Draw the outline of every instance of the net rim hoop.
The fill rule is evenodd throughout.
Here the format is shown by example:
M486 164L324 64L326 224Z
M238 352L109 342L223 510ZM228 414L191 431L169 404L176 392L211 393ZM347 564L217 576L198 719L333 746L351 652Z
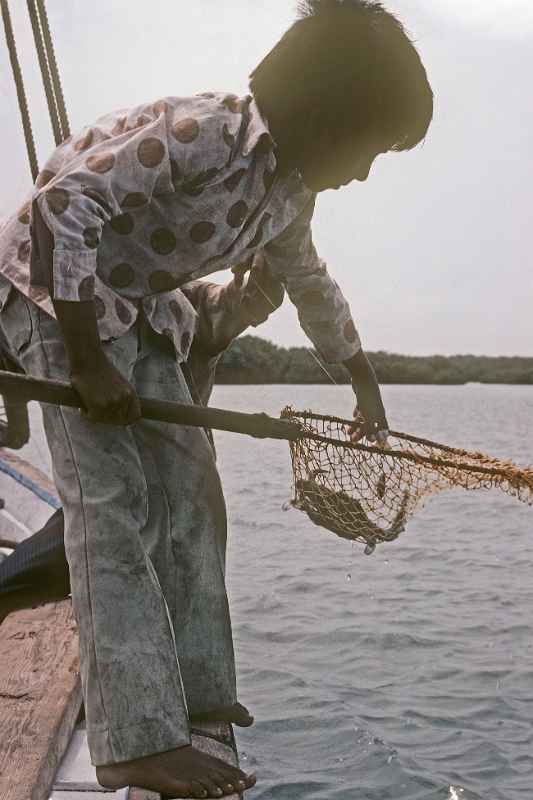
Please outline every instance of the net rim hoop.
M358 442L346 442L319 434L306 432L303 428L301 435L295 442L291 442L291 447L298 446L298 442L305 438L348 449L353 449L407 460L417 463L425 463L435 467L443 467L463 470L480 473L497 478L502 478L512 485L516 479L514 472L530 468L518 468L513 464L508 467L486 466L434 458L372 445L365 445ZM486 457L479 453L470 453L462 449L447 446L409 434L398 432L390 430L390 435L408 441L440 449L445 452L466 456L473 459ZM288 406L281 413L281 418L300 418L333 422L345 425L351 425L354 421L331 415L324 415L309 411L297 411ZM522 488L524 481L517 481L518 488ZM513 470L510 475L508 469Z

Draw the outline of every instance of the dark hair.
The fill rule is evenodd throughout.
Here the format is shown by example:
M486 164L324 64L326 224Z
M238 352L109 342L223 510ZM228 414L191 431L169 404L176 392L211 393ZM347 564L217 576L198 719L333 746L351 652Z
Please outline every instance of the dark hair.
M423 65L416 49L399 20L379 3L366 0L303 0L298 5L298 19L250 75L250 87L261 111L268 120L270 111L289 125L300 129L298 138L311 135L314 126L324 127L351 138L370 133L385 141L388 150L407 150L416 146L425 136L433 115L433 94Z

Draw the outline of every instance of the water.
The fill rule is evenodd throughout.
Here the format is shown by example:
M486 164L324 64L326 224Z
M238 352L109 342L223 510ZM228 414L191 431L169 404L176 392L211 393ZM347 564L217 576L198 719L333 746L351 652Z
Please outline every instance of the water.
M301 512L280 510L291 494L288 445L218 433L219 462L229 509L228 583L234 630L240 698L257 717L253 729L236 729L243 768L257 772L258 786L246 794L252 800L389 800L530 800L533 793L533 510L497 492L452 492L432 498L396 542L380 547L372 557L363 556L363 549L310 524ZM533 462L533 387L492 386L438 387L383 387L391 427L516 460L524 465ZM245 387L220 386L216 390L212 404L242 410L263 410L277 414L285 404L345 415L351 411L350 388L303 386Z
M229 434L217 434L219 461L229 509L228 585L233 620L240 698L257 717L253 729L236 729L242 766L258 774L258 785L245 795L252 800L514 800L530 800L533 795L533 510L498 492L453 492L432 498L396 542L378 548L374 556L363 556L363 549L312 525L301 512L280 510L291 495L290 461L287 443L255 440ZM453 387L388 386L383 391L391 427L528 464L533 462L533 387L479 386ZM277 415L285 404L348 416L353 402L349 387L281 386L222 386L216 388L212 405L247 411L263 410ZM47 461L44 443L35 435L26 456L42 465Z

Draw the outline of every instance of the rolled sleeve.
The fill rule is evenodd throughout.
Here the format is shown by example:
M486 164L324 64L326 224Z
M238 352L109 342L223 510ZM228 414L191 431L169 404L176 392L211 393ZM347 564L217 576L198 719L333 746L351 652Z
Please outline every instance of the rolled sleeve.
M338 285L329 274L325 263L318 255L313 243L310 222L314 208L314 196L304 210L281 235L267 244L264 250L267 262L273 273L284 285L291 301L296 306L301 327L324 359L332 363L339 363L351 359L361 348L361 342L351 314L349 305Z

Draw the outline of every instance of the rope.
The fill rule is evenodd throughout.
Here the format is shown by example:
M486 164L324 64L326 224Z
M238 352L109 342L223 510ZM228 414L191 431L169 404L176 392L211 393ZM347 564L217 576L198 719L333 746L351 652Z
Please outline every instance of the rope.
M41 24L48 60L54 91L56 104L59 115L59 119L61 128L62 142L70 135L70 129L63 91L61 83L47 14L44 0L37 0L37 6L40 17Z
M61 127L50 67L48 54L41 26L41 22L38 9L33 0L27 0L27 7L31 22L36 49L45 92L48 108L54 136L55 144L59 145L63 140Z
M0 0L5 34L17 95L22 122L26 146L33 182L36 180L39 170L34 140L20 65L18 58L14 36L8 4L8 0Z

